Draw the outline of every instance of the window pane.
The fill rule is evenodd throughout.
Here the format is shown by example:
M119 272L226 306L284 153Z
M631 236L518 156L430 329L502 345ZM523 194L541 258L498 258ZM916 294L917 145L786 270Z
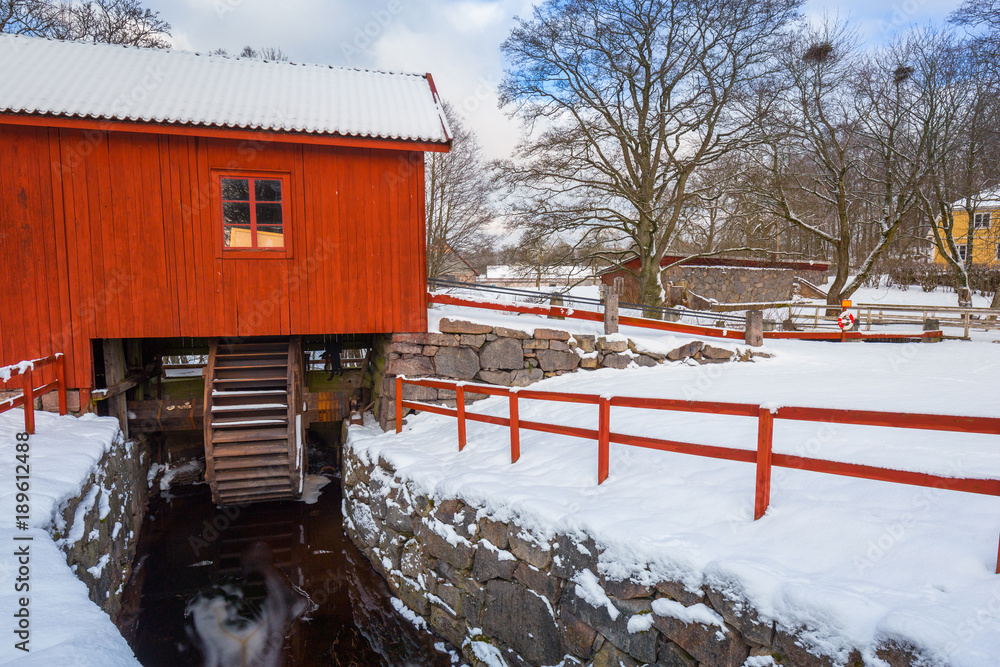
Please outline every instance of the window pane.
M258 226L263 225L281 225L283 221L281 204L271 204L257 203L256 208L257 222Z
M250 203L223 202L224 224L246 225L250 225Z
M282 200L281 193L281 188L282 182L279 180L269 180L257 179L255 182L255 199L258 201L280 202Z
M283 233L283 228L279 225L258 225L257 230L257 241L258 247L265 248L284 248Z
M233 179L226 178L221 179L222 193L223 200L232 200L249 201L249 186L248 179Z
M252 247L252 240L250 226L225 225L224 230L224 237L225 247L230 248L248 248Z

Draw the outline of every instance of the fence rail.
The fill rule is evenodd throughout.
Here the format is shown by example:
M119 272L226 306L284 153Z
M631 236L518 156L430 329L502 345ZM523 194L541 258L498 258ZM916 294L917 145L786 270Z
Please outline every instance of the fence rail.
M598 441L597 484L602 484L608 478L611 443L717 459L756 464L754 520L763 517L770 503L772 468L779 467L842 476L1000 497L1000 479L958 478L778 453L773 452L774 420L821 422L850 425L929 430L975 434L1000 435L1000 418L887 412L684 400L538 391L440 380L414 379L397 376L395 383L396 433L403 431L403 409L418 410L457 418L458 450L463 451L467 443L466 422L471 421L509 427L511 463L520 459L520 430L529 430ZM756 450L689 443L644 436L616 433L611 430L611 407L702 413L756 418L758 423ZM519 399L598 405L598 429L593 429L523 420L519 416ZM456 408L403 399L405 385L451 390L456 392ZM508 418L470 412L465 405L465 394L507 397L509 402ZM999 541L995 573L1000 574L1000 545Z
M0 413L23 406L24 410L25 431L30 434L35 433L34 399L55 390L58 392L59 415L68 414L65 381L65 357L61 352L56 354L0 368L0 384L6 386L10 379L18 376L22 377L22 394L0 402ZM48 366L55 366L56 380L35 387L34 372Z
M445 294L428 293L428 302L504 312L538 315L555 318L565 318L599 322L603 322L603 313L556 305L536 306L522 304L475 301ZM771 339L785 339L827 341L865 340L888 341L933 338L939 338L943 335L940 330L916 332L911 334L897 333L868 333L854 330L850 331L763 331L763 337ZM734 329L682 323L621 315L618 320L621 325L699 336L738 340L744 340L746 335L742 328Z
M984 308L970 308L954 306L931 306L863 303L856 303L850 309L858 313L858 327L870 331L873 325L914 324L921 324L928 319L936 319L940 324L963 329L965 338L969 338L971 329L980 329L988 331L1000 328L1000 310ZM824 321L833 324L837 318L826 316L829 306L825 304L809 304L794 303L785 305L789 308L789 318L801 325L821 326Z
M427 284L433 289L470 291L509 297L513 300L531 304L551 303L554 298L567 308L586 307L601 309L604 303L602 299L576 296L568 293L568 288L554 288L547 292L535 291L517 288L500 287L492 285L475 284L437 279L430 279ZM745 323L744 317L711 311L700 311L683 308L674 308L659 306L644 306L640 304L619 301L619 310L642 312L646 315L655 314L664 319L686 317L698 320L706 320L714 324L721 321L735 329L741 329Z
M718 330L724 327L730 332L743 331L745 319L732 313L754 309L769 311L788 311L784 319L795 327L808 327L814 331L804 332L793 331L787 333L811 333L825 329L822 340L838 339L837 315L829 316L832 306L824 303L810 303L798 301L775 301L756 303L715 303L710 311L699 311L687 309L643 306L639 304L619 302L620 309L643 313L644 317L632 318L641 321L649 321L650 312L669 321L683 318L706 321L706 328ZM933 306L867 303L856 303L850 308L858 314L857 330L871 331L873 325L915 324L920 326L929 318L937 319L940 324L964 329L964 337L968 338L971 329L991 330L1000 328L1000 310L951 306ZM557 289L545 292L442 280L428 280L431 289L468 291L506 296L517 302L538 307L557 299L556 307L561 305L570 310L578 308L596 310L604 308L602 299L573 296ZM433 295L461 299L467 302L471 300L451 295ZM895 334L876 336L880 338L901 337Z

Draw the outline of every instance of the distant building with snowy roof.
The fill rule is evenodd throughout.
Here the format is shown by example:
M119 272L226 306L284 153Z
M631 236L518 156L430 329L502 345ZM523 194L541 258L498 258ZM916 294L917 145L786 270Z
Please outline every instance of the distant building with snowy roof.
M589 267L582 265L553 265L555 266L519 264L520 265L491 265L487 267L486 275L480 278L478 282L491 285L525 289L544 289L548 287L566 287L576 285L594 285L596 280L593 270Z
M975 265L1000 265L1000 187L984 191L969 199L961 199L953 202L952 209L954 222L953 237L957 246L958 258L964 262L967 257L969 242L969 204L973 210L972 241L973 255L972 260ZM928 231L931 244L931 254L934 262L944 264L946 260L934 242L933 230ZM937 221L940 226L940 216Z

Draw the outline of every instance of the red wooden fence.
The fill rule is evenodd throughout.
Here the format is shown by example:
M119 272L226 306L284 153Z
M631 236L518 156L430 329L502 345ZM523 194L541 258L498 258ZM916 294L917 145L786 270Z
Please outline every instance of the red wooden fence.
M10 373L8 379L0 379L0 384L6 385L10 378L22 376L22 394L0 402L0 413L22 406L24 407L25 432L33 435L35 431L34 408L34 399L53 390L58 390L59 414L63 415L67 414L65 358L61 352L53 355L14 365L0 368L0 372L6 371ZM52 364L56 372L56 379L37 387L34 384L34 372Z
M523 429L598 440L597 480L600 485L609 475L609 443L614 443L691 455L756 464L756 475L754 519L762 518L769 506L772 467L779 467L880 481L995 496L1000 496L1000 479L956 478L798 456L773 452L773 432L776 419L981 434L1000 435L1000 418L921 414L801 407L773 407L751 404L634 397L609 397L587 394L542 391L424 379L409 379L399 376L395 383L396 433L401 432L403 409L410 409L457 417L459 449L466 447L466 420L510 427L511 463L520 458L519 431ZM647 409L751 417L758 419L757 451L673 441L653 437L613 433L610 424L610 407ZM597 430L519 419L518 398L598 405L599 425ZM403 384L456 391L457 408L403 400ZM509 418L469 412L464 404L465 393L509 397ZM1000 575L1000 551L999 547L996 571Z
M472 308L599 322L603 322L603 313L561 306L534 306L522 304L474 301L443 294L428 293L428 302L446 305L455 305ZM872 333L855 331L763 331L764 338L827 341L869 340L906 340L916 338L940 338L944 333L939 330L909 334L887 333ZM652 329L661 331L727 339L744 340L745 334L742 330L734 330L628 316L619 316L620 325Z

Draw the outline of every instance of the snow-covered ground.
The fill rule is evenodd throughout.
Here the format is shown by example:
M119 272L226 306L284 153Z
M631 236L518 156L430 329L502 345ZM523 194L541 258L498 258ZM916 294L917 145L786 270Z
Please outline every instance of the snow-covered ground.
M87 415L79 418L36 412L36 434L29 439L30 492L30 519L28 531L16 529L14 519L18 502L15 476L18 464L15 435L23 430L23 410L17 409L0 414L0 542L4 554L0 559L0 634L0 664L79 667L120 667L138 665L131 650L107 615L88 598L87 588L68 567L65 555L56 545L47 530L57 510L69 499L78 495L103 455L119 435L118 420ZM14 634L19 597L30 597L30 653L15 649L15 643L21 641ZM30 591L18 592L14 587L24 583L14 551L25 544L30 546ZM15 541L15 537L31 536L31 541Z
M704 583L740 589L762 613L790 630L801 631L820 651L843 658L856 646L876 665L873 648L885 639L904 639L933 653L932 663L960 667L994 667L1000 654L1000 576L994 574L1000 530L1000 499L775 468L770 509L763 519L753 522L754 469L752 465L612 445L609 480L597 486L596 442L522 431L520 462L510 465L507 428L468 422L468 448L458 453L453 419L429 414L409 416L403 435L351 427L351 446L384 456L432 495L462 498L504 521L514 519L544 537L559 532L587 532L605 547L600 568L612 576L682 580L694 591ZM607 369L555 377L532 386L544 390L999 417L1000 346L985 340L922 344L824 343L770 340L766 348L775 357L751 362L691 367L683 363L620 371ZM777 421L774 451L953 476L1000 478L1000 437ZM754 449L756 424L749 418L663 413L614 408L611 430L692 442ZM600 326L453 308L433 309L432 330L441 315L524 328L553 327L588 333ZM520 418L597 428L596 407L521 400ZM476 411L505 416L507 400L494 398L474 404Z
M918 285L912 285L906 290L896 287L885 287L886 282L883 278L880 288L862 287L853 294L851 298L854 303L897 305L931 306L940 307L944 306L957 307L958 301L956 292L950 288L939 287L931 292L926 292ZM973 297L973 307L988 308L992 298L975 293Z

